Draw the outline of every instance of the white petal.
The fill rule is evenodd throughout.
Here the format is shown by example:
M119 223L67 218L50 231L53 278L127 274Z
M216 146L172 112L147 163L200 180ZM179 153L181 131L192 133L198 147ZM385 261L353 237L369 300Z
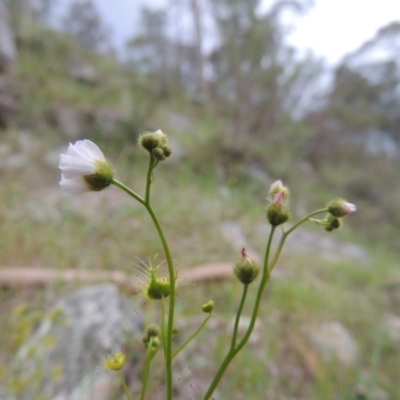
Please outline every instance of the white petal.
M106 161L104 155L101 151L98 146L89 140L88 141L87 139L76 142L74 149L80 156L89 159L102 161Z
M90 190L82 178L76 179L66 179L62 174L61 181L59 182L60 188L60 189L68 193L75 194L82 193Z
M64 175L68 178L72 178L79 175L87 175L96 173L97 169L96 165L93 161L84 159L80 157L76 157L67 155L61 155L60 160L59 167Z

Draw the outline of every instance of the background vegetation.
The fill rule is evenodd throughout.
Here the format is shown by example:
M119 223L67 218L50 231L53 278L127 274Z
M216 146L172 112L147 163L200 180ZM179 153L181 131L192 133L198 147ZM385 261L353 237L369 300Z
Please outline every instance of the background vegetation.
M164 10L142 9L140 30L127 44L123 61L119 61L107 40L108 32L91 1L75 1L65 13L61 31L48 25L57 2L7 1L17 43L19 61L2 77L9 93L17 107L0 107L0 233L0 267L33 266L55 268L132 270L135 256L144 259L160 251L160 246L144 212L114 188L97 195L91 193L72 198L58 192L58 157L69 142L85 137L98 143L117 170L117 178L139 191L143 187L146 158L135 145L139 132L160 128L169 135L175 154L157 170L154 200L172 243L175 257L184 269L197 264L237 260L241 246L224 236L225 223L234 221L256 253L262 254L266 239L265 198L269 183L280 177L291 189L293 218L322 205L339 194L358 206L358 211L339 233L328 234L310 225L315 241L301 252L295 250L296 240L289 246L266 297L256 341L238 359L221 386L220 398L289 399L394 399L399 397L398 374L400 367L399 346L384 321L400 317L399 223L400 67L396 44L400 39L400 21L381 28L376 35L330 71L331 85L322 84L328 68L311 54L304 59L285 43L284 12L305 12L307 7L300 1L275 3L265 14L258 13L258 0L176 1ZM24 330L16 306L30 303L33 311L43 309L72 287L59 285L41 290L2 288L0 304L4 327L0 336L1 365L10 363L17 348L35 326L35 321ZM357 340L357 359L345 368L337 359L328 360L311 346L306 332L321 323L340 321ZM181 287L181 319L195 312L192 304L201 304L204 297L214 297L220 317L229 322L238 299L238 289L232 281L193 288ZM173 18L179 5L192 22L186 27ZM347 244L356 244L363 255L355 257L344 250ZM318 243L319 236L333 238L325 252ZM204 29L206 19L213 28L212 40ZM207 357L209 342L205 341L199 351ZM372 56L381 50L385 57ZM213 338L211 348L220 344Z

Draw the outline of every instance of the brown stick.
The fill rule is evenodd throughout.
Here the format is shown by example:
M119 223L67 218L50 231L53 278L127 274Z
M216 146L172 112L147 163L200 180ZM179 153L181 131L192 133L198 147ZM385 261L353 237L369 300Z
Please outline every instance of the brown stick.
M44 286L59 282L92 283L110 281L128 289L134 293L138 292L139 288L133 276L120 271L90 270L57 270L49 268L25 267L2 267L0 270L0 287L40 286ZM179 272L179 279L185 282L192 283L197 283L213 281L217 281L228 278L232 275L233 264L229 263L218 263L198 266Z

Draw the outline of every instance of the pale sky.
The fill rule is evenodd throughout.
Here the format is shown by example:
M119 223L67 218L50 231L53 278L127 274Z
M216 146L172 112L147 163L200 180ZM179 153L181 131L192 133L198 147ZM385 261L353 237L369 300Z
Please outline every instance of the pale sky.
M400 0L314 0L314 7L303 16L290 20L293 27L293 32L288 39L291 44L303 50L310 49L317 55L323 57L331 64L338 62L345 54L358 48L362 43L371 38L380 27L394 20L400 20ZM165 4L166 0L95 0L102 13L104 19L112 28L114 32L114 38L119 41L123 41L130 37L135 29L134 24L137 19L137 11L139 3L149 6L154 6ZM264 0L266 5L271 2Z

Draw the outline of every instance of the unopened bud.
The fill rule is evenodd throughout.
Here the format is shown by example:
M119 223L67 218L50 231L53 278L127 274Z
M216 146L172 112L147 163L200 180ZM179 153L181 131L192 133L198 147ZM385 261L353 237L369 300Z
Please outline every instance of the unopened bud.
M267 218L271 225L275 227L280 225L286 222L290 217L290 212L288 208L283 204L279 202L272 202L267 208Z
M282 193L284 194L285 199L288 199L290 194L289 188L283 185L282 181L280 180L278 180L271 184L269 191L269 195L272 201L274 201L277 194Z
M172 154L172 149L169 143L167 135L160 130L154 132L146 132L140 135L138 142L140 146L147 150L151 154L158 160L161 161L168 157Z
M170 294L171 289L171 285L169 280L165 278L161 278L157 277L154 275L152 275L150 281L147 286L145 290L146 296L150 299L155 300L159 300L168 297Z
M346 216L356 211L357 209L356 205L353 204L348 202L343 199L339 198L338 198L331 201L327 204L328 212L333 216L338 218Z
M206 303L204 305L203 303L202 310L205 314L206 313L211 313L214 309L214 301L211 300Z
M260 269L258 265L246 254L245 247L242 250L242 259L235 265L234 270L235 275L242 283L246 285L252 283L257 277L259 273Z

